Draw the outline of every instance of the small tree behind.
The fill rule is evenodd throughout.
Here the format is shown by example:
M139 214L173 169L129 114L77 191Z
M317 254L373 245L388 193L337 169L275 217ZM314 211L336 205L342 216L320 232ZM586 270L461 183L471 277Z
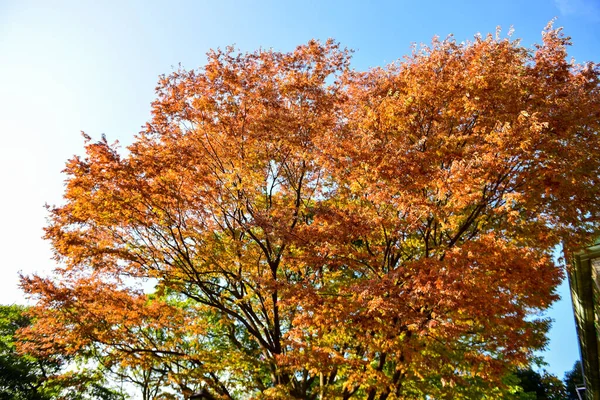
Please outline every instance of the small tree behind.
M582 365L580 360L577 360L570 371L566 372L565 375L564 380L567 392L568 400L581 400L577 393L577 387L580 387L584 385L584 378L582 370Z
M36 357L18 351L19 340L18 331L30 326L32 321L27 314L27 308L19 305L0 305L0 400L52 400L61 399L80 400L91 399L120 400L124 397L114 390L106 386L104 376L91 371L77 371L72 368L67 368L74 359L57 355L42 357Z

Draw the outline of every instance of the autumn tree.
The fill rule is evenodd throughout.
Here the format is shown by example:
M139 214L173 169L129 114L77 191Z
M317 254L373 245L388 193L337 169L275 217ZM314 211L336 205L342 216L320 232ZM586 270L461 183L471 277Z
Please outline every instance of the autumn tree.
M96 143L86 135L85 156L71 158L65 170L67 178L63 205L49 207L50 221L45 231L59 263L55 277L25 276L21 287L37 301L37 324L25 332L29 351L71 354L93 352L113 364L164 371L173 390L186 396L201 388L215 398L302 398L306 399L497 398L506 393L502 378L514 368L526 365L534 349L544 346L548 322L538 315L554 301L562 273L551 257L557 243L580 244L597 231L600 198L597 191L600 167L598 68L594 64L578 65L566 62L568 39L549 25L539 46L525 49L516 39L488 36L459 44L451 38L418 48L402 62L364 72L350 70L349 53L333 42L312 41L287 54L268 50L239 55L232 49L212 51L204 68L192 71L179 70L160 79L151 120L124 153L104 138Z

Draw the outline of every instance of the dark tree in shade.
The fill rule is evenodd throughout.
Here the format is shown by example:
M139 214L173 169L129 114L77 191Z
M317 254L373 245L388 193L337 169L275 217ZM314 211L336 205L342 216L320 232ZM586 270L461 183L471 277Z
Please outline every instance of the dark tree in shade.
M32 321L26 312L28 308L18 305L0 305L0 400L40 400L63 399L77 400L94 399L114 400L123 399L122 395L104 385L104 380L101 374L94 372L77 372L69 369L71 359L63 357L36 357L18 352L18 330L30 325Z
M570 371L566 372L564 380L566 387L567 393L567 400L579 400L576 388L584 384L584 380L582 370L581 361L577 360Z

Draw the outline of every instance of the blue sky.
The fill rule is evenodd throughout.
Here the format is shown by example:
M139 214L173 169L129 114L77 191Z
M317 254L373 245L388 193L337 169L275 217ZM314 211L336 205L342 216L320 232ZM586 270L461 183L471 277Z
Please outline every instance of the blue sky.
M44 203L60 203L64 177L60 173L66 160L82 150L81 130L97 138L104 132L110 141L118 139L125 147L148 119L158 75L172 71L180 62L185 68L201 67L206 59L205 54L209 49L234 44L245 52L261 47L287 51L312 38L325 39L332 37L354 50L353 67L359 69L383 65L409 54L411 43L428 43L435 34L443 38L452 33L458 41L467 40L477 33L493 32L500 25L505 33L512 26L525 45L540 42L542 28L554 17L574 41L569 54L578 61L600 61L600 0L408 1L211 1L54 1L0 0L0 176L3 190L0 196L2 273L0 281L0 304L24 302L17 288L17 272L50 271L53 265L48 244L41 239L45 218ZM554 319L549 350L543 354L549 364L547 369L561 378L579 356L567 286L563 285L560 290L563 297L548 314Z

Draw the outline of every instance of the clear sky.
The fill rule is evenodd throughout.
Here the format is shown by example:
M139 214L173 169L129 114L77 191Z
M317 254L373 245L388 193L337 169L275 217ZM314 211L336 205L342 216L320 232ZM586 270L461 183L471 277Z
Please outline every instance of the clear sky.
M187 69L204 65L208 49L234 44L243 51L252 51L260 47L288 51L312 38L325 39L332 37L354 51L353 66L358 69L384 65L410 52L411 43L428 43L435 34L443 38L452 33L459 42L472 38L474 34L494 32L498 25L506 32L512 26L525 45L540 42L542 28L554 17L574 41L569 54L578 61L600 61L600 0L415 1L337 1L311 0L295 1L148 1L57 1L0 0L0 210L2 214L0 229L0 304L20 303L24 301L17 287L18 272L51 271L53 264L48 244L41 239L46 213L42 205L60 203L64 178L60 173L66 160L82 150L82 129L96 139L104 132L110 141L118 140L126 147L148 119L158 75L172 71L180 62ZM560 290L563 297L548 314L554 319L549 350L543 354L549 364L547 369L561 378L579 356L568 288L564 283Z

